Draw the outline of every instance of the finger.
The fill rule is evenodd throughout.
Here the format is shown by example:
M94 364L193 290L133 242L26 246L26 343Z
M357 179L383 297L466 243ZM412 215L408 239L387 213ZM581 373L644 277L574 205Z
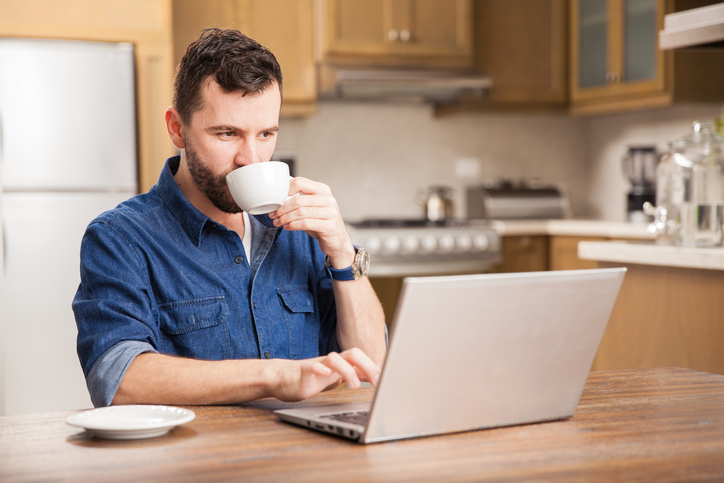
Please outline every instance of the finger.
M356 370L348 361L339 354L335 352L332 352L323 359L325 365L326 365L333 370L338 373L351 388L359 388L361 383Z
M311 364L310 369L314 374L324 377L331 375L333 373L332 369L318 361L316 361Z
M306 219L315 219L328 220L335 213L331 208L317 205L300 205L302 206L289 207L285 206L276 211L277 215L274 220L277 223L286 225L287 224L294 221Z
M342 352L341 357L345 359L351 365L355 368L360 378L376 386L379 380L381 372L381 368L373 361L361 350L358 348L353 348L346 351Z
M276 211L269 213L270 218L275 219L279 218L303 208L316 208L327 209L331 211L338 210L336 203L333 198L315 195L307 195L303 196L296 196L288 200Z
M335 234L336 227L330 220L317 218L301 218L297 219L281 218L275 221L275 226L280 226L289 231L301 231L314 232L326 236Z
M331 190L329 186L323 183L302 177L296 177L291 180L289 193L290 195L301 192L307 195L315 195L315 194L327 196L331 195Z

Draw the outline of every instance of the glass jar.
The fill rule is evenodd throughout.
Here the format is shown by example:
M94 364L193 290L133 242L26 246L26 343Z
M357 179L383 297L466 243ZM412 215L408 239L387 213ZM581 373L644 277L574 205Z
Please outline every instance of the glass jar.
M653 211L654 221L648 229L656 234L658 243L697 247L716 246L723 244L722 225L724 218L724 139L716 133L710 123L697 121L692 124L692 132L685 136L669 143L668 150L657 167L656 207Z

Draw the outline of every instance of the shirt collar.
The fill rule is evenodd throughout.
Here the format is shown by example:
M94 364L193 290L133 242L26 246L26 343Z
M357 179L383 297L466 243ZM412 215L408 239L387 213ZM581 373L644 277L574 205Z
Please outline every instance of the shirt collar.
M208 222L220 227L223 226L212 220L195 207L185 196L173 177L177 172L180 165L180 156L176 155L167 159L156 186L159 195L172 214L178 221L194 245L199 246L204 226ZM274 228L273 221L265 214L263 215L254 215L253 217L267 227Z

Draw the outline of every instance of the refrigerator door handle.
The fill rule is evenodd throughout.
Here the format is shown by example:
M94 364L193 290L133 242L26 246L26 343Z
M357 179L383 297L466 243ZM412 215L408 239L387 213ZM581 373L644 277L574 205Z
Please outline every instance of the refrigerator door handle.
M4 140L3 132L3 128L2 109L0 109L0 186L2 186L2 169L4 162L4 151L3 138Z
M2 247L3 255L2 261L4 262L0 266L0 275L4 274L4 267L7 267L8 260L7 257L7 239L6 228L4 220L0 213L0 219L1 223L0 226L0 230L2 234ZM1 191L0 194L1 196Z
M2 265L0 265L0 272L4 272L3 268L7 266L7 241L4 217L2 211L2 200L0 200L0 231L2 238L0 241L2 248ZM0 108L0 198L2 196L3 162L4 158L3 153L3 133L2 110Z

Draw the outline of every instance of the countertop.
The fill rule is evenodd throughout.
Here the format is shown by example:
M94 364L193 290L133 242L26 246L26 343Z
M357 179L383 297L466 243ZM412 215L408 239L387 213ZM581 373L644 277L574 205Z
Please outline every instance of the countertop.
M578 256L582 259L610 262L675 267L717 270L724 270L724 247L700 248L659 245L652 241L631 242L617 241L583 241L578 244Z
M502 236L546 235L619 238L653 240L653 235L647 232L647 224L638 224L634 223L575 219L563 219L561 220L492 220L492 227Z

